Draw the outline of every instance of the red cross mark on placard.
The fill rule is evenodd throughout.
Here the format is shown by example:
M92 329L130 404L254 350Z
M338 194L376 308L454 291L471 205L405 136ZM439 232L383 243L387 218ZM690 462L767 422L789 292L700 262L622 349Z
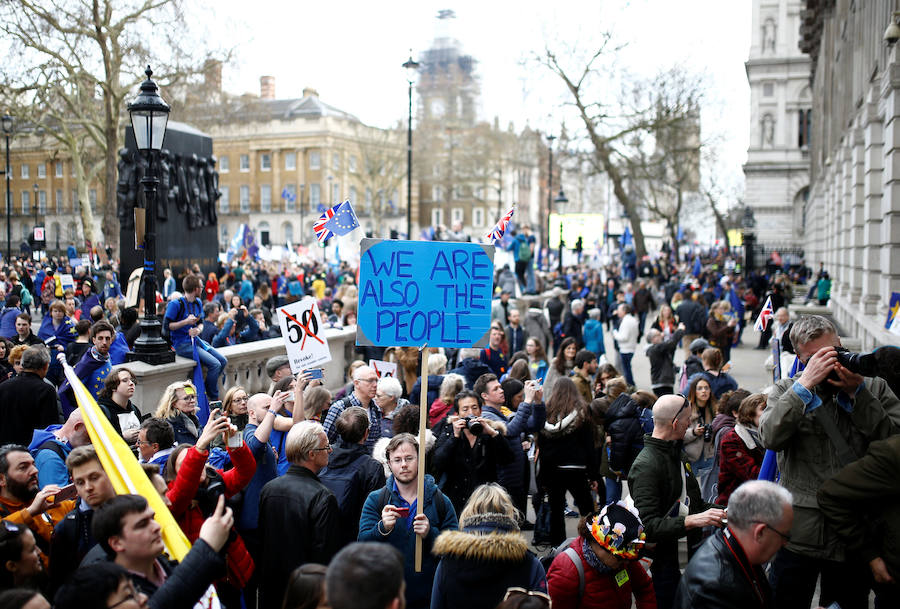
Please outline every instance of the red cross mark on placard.
M306 337L309 336L318 341L319 343L324 345L324 342L314 333L309 329L308 325L301 322L286 311L282 310L287 318L295 323L305 331L303 339L301 343L301 350L304 349ZM313 307L311 306L309 310L309 317L312 318L313 312Z

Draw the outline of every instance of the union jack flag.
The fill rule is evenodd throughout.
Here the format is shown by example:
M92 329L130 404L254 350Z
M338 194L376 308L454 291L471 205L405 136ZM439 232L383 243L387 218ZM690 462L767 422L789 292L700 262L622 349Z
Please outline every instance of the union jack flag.
M316 222L314 226L318 241L322 242L336 235L342 236L352 232L355 228L359 227L359 223L353 210L350 201L346 200L325 211Z
M769 296L760 312L755 324L755 330L759 332L765 332L770 322L774 315L773 306L771 300L771 296Z
M498 240L502 238L515 211L515 207L511 207L507 213L502 217L487 235L487 238L493 241Z
M326 224L335 216L335 208L327 208L325 211L315 223L313 227L318 241L323 242L333 237L334 233L326 228Z

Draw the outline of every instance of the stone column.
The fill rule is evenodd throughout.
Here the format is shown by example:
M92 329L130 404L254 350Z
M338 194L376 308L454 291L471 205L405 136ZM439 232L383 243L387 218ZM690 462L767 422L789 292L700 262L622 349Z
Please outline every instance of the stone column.
M897 47L891 51L890 62L883 73L881 91L884 122L884 152L883 193L881 204L881 230L877 242L880 246L879 266L881 273L879 289L882 299L876 311L878 319L886 314L886 301L892 291L900 291L900 255L893 245L900 243L900 65L897 61Z
M850 247L848 248L849 264L848 272L850 299L851 304L858 304L860 300L862 291L862 276L864 209L865 145L864 133L862 127L854 126L849 132L851 147L848 155L850 159L848 181L848 234Z
M869 92L867 102L863 109L863 126L865 142L864 162L863 209L863 236L861 301L865 315L875 315L883 296L879 291L880 263L880 237L882 220L881 215L883 175L883 122L877 106L878 92L873 86Z

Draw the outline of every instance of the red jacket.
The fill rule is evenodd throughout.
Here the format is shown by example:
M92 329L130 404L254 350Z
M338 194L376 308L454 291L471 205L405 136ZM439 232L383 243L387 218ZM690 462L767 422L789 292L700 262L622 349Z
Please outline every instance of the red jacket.
M206 301L212 302L218 293L219 285L218 281L215 279L208 279L205 284L205 291Z
M194 500L200 484L200 479L208 457L208 451L200 452L194 447L189 448L175 480L170 482L166 495L171 503L170 510L192 544L199 537L200 529L205 519L201 510ZM257 462L249 448L244 443L239 449L228 449L234 468L228 471L216 470L223 478L226 497L231 497L245 488L255 474ZM227 580L238 588L243 588L253 574L254 563L240 536L235 532L235 538L227 547L226 559L228 570Z
M600 574L584 561L581 537L576 537L570 546L575 549L584 567L585 579L584 593L580 605L578 601L579 581L578 571L568 555L561 553L555 557L547 573L548 589L555 609L631 609L633 595L636 609L656 609L656 599L651 579L639 561L627 561L625 568L630 579L621 586L616 585L615 573Z
M719 471L718 486L719 494L716 501L719 505L727 505L731 493L745 481L757 479L765 452L763 448L757 445L754 449L749 449L734 429L723 436L719 449Z

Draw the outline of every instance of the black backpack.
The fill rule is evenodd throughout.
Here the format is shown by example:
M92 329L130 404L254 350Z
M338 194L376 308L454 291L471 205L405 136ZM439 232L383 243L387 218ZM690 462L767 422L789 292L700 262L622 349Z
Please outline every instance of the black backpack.
M320 482L330 489L335 494L342 521L347 522L358 521L360 515L358 511L361 506L360 490L362 485L358 477L361 467L366 461L363 455L346 467L335 469L326 467L318 474Z

